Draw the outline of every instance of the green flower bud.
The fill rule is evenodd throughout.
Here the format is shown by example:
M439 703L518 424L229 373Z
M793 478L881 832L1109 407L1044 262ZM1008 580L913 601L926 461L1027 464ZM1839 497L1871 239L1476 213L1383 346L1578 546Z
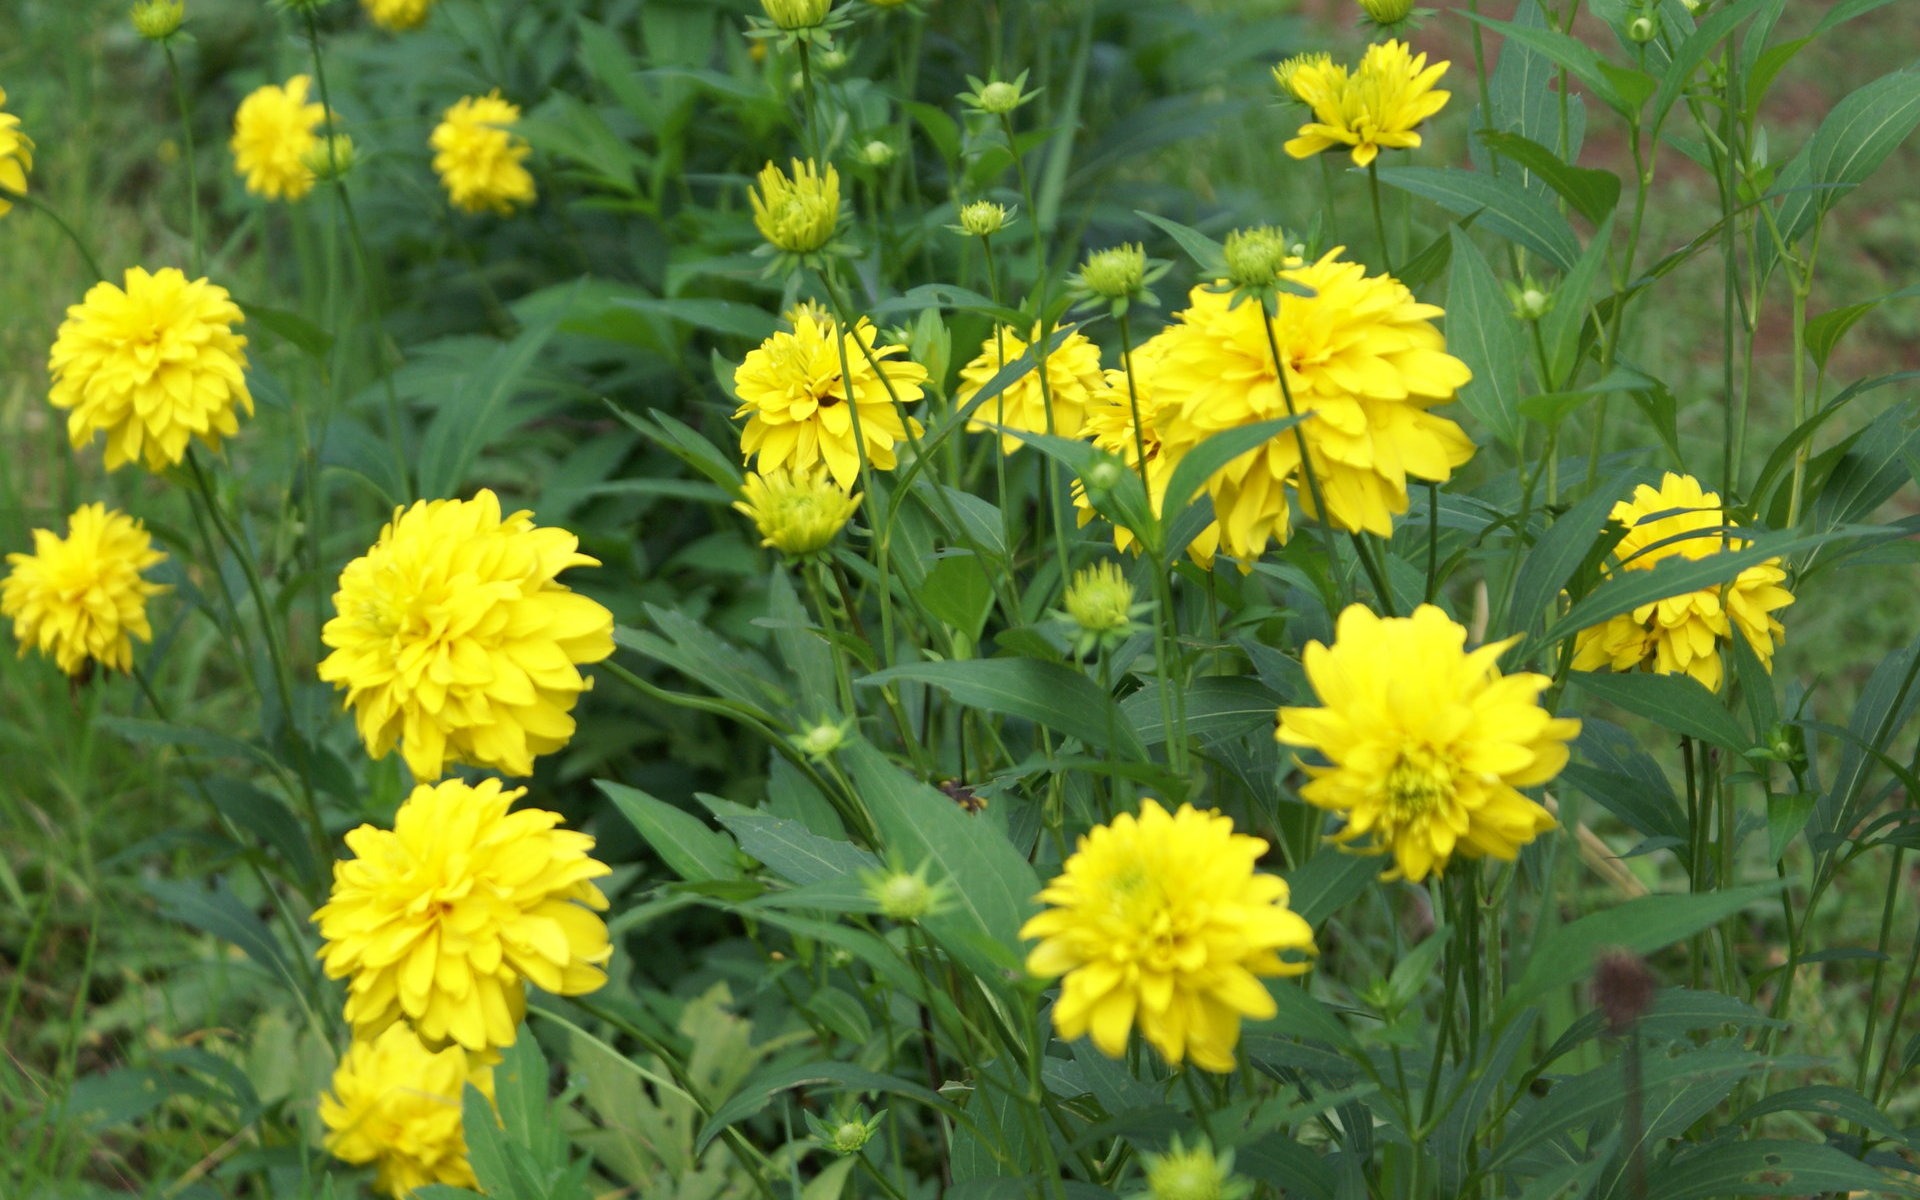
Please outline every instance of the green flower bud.
M1651 14L1644 14L1633 19L1627 26L1627 35L1630 40L1639 44L1645 44L1654 40L1659 32L1658 20Z
M959 210L959 230L968 235L985 238L1001 232L1011 220L1011 214L1007 208L995 202L982 200L968 203Z
M1288 267L1296 256L1285 232L1277 227L1263 226L1230 232L1225 244L1224 253L1230 282L1241 288L1262 289L1272 287L1281 270Z
M302 163L318 179L324 182L344 177L356 163L356 150L351 138L343 134L319 137L302 155Z
M178 32L184 19L184 0L142 0L131 9L131 20L137 34L144 39L157 42L164 41Z
M1079 283L1086 292L1110 301L1130 299L1144 287L1147 263L1143 247L1138 244L1123 244L1093 253L1083 265L1079 274Z
M1145 1155L1147 1180L1152 1200L1237 1200L1250 1192L1249 1184L1231 1174L1233 1156L1231 1152L1217 1157L1204 1140L1188 1151L1176 1137L1166 1155Z
M1358 0L1367 18L1375 24L1382 27L1394 26L1406 20L1413 10L1413 0Z
M815 28L825 22L833 0L761 0L761 6L768 20L783 31L791 31Z

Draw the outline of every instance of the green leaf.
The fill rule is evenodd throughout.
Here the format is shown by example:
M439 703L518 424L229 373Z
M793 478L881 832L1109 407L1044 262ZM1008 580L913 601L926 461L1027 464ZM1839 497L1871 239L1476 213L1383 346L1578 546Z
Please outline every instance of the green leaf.
M712 829L690 813L658 799L641 790L608 780L595 780L596 786L609 798L671 870L689 882L742 879L732 843L724 834Z
M1701 64L1736 28L1774 0L1742 0L1738 4L1716 10L1679 44L1659 83L1648 124L1657 132Z
M1271 738L1282 697L1256 678L1236 676L1201 676L1179 692L1185 702L1186 732L1205 746L1237 739L1263 731ZM1164 744L1167 732L1163 723L1158 681L1152 681L1127 696L1120 706L1123 713L1138 732L1142 742L1148 746Z
M1636 468L1622 471L1604 480L1581 500L1559 516L1536 543L1523 562L1515 584L1513 600L1507 614L1508 632L1524 632L1532 628L1542 613L1554 610L1559 594L1583 562L1587 561L1607 531L1607 518L1618 496L1624 495L1644 472ZM1610 539L1609 546L1618 540L1617 534Z
M1325 843L1304 864L1286 875L1291 895L1290 906L1309 924L1317 926L1366 890L1390 864L1381 856L1356 853L1338 845Z
M1648 1200L1718 1200L1723 1197L1840 1194L1856 1193L1887 1195L1891 1182L1886 1173L1830 1146L1780 1139L1712 1143L1676 1156L1649 1177Z
M1683 842L1688 838L1689 816L1657 762L1640 747L1638 740L1607 720L1585 716L1574 748L1580 760L1567 764L1561 777L1598 802L1642 836Z
M1603 102L1625 115L1629 112L1605 72L1599 54L1579 39L1552 29L1518 24L1469 12L1464 15L1481 25L1501 33L1506 40L1525 46L1564 68L1583 83Z
M1831 354L1845 334L1860 320L1884 302L1920 295L1920 285L1914 285L1865 302L1846 306L1824 313L1808 321L1804 334L1807 351L1820 369L1825 372Z
M1599 278L1611 241L1613 219L1609 217L1599 225L1574 268L1563 276L1556 290L1553 308L1540 320L1540 334L1547 351L1548 375L1547 386L1560 386L1572 379L1582 343L1582 336L1593 314L1591 299L1595 282Z
M949 884L948 905L923 922L925 928L986 985L999 985L1009 964L1017 966L1018 929L1032 910L1041 885L1033 869L990 817L967 814L948 797L906 774L865 741L855 741L839 755L881 835L882 851L908 869L929 865L931 882Z
M992 584L980 559L962 551L940 559L928 573L925 586L920 592L922 604L930 614L962 633L971 641L978 642L994 601Z
M475 388L475 394L450 397L442 403L421 441L416 470L422 496L432 498L454 496L465 483L481 452L491 440L505 433L514 418L509 403L521 390L528 371L559 326L568 305L562 304L509 342L499 346L485 362L475 366L462 382Z
M210 889L203 889L195 882L156 879L143 880L141 887L158 902L161 915L212 935L241 949L250 959L300 993L305 992L310 983L294 970L279 942L258 915L240 901L221 879Z
M893 1094L913 1100L952 1118L959 1110L939 1095L923 1085L842 1062L826 1061L800 1064L776 1064L760 1070L743 1082L735 1094L717 1109L700 1130L693 1148L697 1156L725 1129L763 1110L778 1093L798 1088L818 1088L831 1093L849 1092Z
M1564 163L1549 149L1532 140L1514 133L1496 130L1481 130L1478 135L1491 149L1533 172L1591 222L1596 225L1606 220L1617 207L1621 192L1621 180L1609 171L1582 168Z
M1311 414L1302 414L1250 424L1210 435L1182 456L1169 480L1162 498L1161 522L1169 526L1208 485L1215 474L1237 459L1285 433Z
M1920 123L1920 71L1904 69L1879 78L1850 93L1835 105L1801 151L1779 174L1773 191L1781 197L1776 223L1789 245L1811 229L1816 219L1834 206L1843 194L1870 177ZM1771 240L1762 239L1761 270L1770 270L1774 263Z
M795 885L806 886L838 880L879 869L881 862L876 856L845 841L816 834L800 822L706 796L701 799L739 842L740 849Z
M1739 725L1720 698L1686 674L1618 673L1609 671L1573 672L1568 679L1584 693L1646 718L1675 733L1703 740L1739 755L1752 747L1754 741Z
M1574 983L1590 975L1601 952L1614 948L1641 955L1649 954L1708 928L1779 890L1781 883L1773 881L1697 895L1656 895L1637 898L1553 929L1535 944L1524 971L1509 989L1500 1006L1501 1022L1511 1018L1553 989Z
M1114 699L1081 672L1062 665L1026 658L1004 658L907 664L870 674L855 681L857 687L874 688L902 681L916 682L940 689L957 702L987 712L1026 719L1122 757L1142 761L1147 758L1143 743Z
M761 342L777 328L776 318L759 307L734 301L691 297L655 298L627 295L613 302L618 306L673 322L751 342Z
M1497 278L1471 238L1457 228L1452 232L1453 244L1447 296L1446 347L1472 370L1472 379L1459 390L1458 398L1467 409L1500 443L1517 450L1520 436L1521 365L1525 347L1524 333Z
M323 361L332 350L335 340L333 336L300 314L285 310L241 302L241 307L247 320L276 335L315 361Z
M1431 200L1456 215L1481 214L1477 226L1540 254L1564 272L1572 269L1582 253L1579 242L1565 218L1546 200L1514 181L1462 169L1405 166L1379 169L1379 181Z

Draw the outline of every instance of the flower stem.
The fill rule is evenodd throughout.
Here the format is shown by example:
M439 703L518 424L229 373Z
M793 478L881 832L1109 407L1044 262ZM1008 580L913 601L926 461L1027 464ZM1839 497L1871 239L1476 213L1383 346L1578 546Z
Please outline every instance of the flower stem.
M107 276L89 247L71 225L49 206L35 197L0 186L0 197L9 201L26 205L51 219L68 239L82 259L95 280L105 280Z
M193 277L199 278L203 271L203 237L200 195L197 179L197 167L191 110L186 93L184 80L172 47L172 38L160 41L168 67L181 120L189 199L190 229L190 260Z

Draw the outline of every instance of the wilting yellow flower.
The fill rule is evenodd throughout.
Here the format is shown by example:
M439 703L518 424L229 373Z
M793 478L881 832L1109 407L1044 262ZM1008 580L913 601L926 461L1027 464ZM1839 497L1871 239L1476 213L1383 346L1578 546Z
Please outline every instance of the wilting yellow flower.
M434 5L435 0L362 0L362 5L368 16L376 26L391 32L405 32L415 29L424 24Z
M1382 618L1354 604L1338 617L1334 645L1309 642L1302 657L1309 682L1324 708L1280 708L1276 737L1282 743L1315 749L1327 763L1303 767L1313 779L1299 790L1305 800L1346 817L1337 842L1363 841L1363 849L1391 854L1394 864L1385 877L1418 880L1443 872L1453 855L1513 860L1520 848L1556 824L1548 812L1517 789L1548 783L1568 761L1567 742L1580 732L1578 720L1552 717L1537 701L1552 680L1536 673L1501 676L1495 661L1517 638L1465 651L1466 631L1435 606L1421 605L1408 618Z
M1270 346L1259 303L1231 304L1231 296L1199 286L1174 324L1157 336L1156 390L1163 403L1179 407L1177 418L1162 420L1167 442L1178 455L1216 432L1289 415L1274 363L1273 345L1287 367L1286 382L1296 412L1310 415L1292 430L1286 430L1215 475L1209 486L1219 524L1221 552L1240 559L1245 570L1272 540L1287 541L1292 525L1287 486L1309 516L1316 516L1309 488L1300 471L1299 443L1305 441L1332 526L1390 536L1393 517L1409 508L1408 478L1444 483L1475 449L1459 426L1426 410L1449 401L1472 376L1466 365L1445 352L1445 339L1432 322L1444 310L1421 303L1392 276L1367 276L1362 265L1340 261L1338 247L1317 262L1282 272L1283 277L1315 290L1314 296L1278 295Z
M763 474L749 473L744 480L744 498L732 507L751 519L762 537L761 544L794 559L812 556L827 548L856 511L860 501L824 472L799 475L776 469Z
M831 241L838 224L840 212L839 175L830 163L822 174L812 160L793 160L791 177L769 161L758 175L758 190L748 191L756 226L768 243L780 253L803 256L820 251Z
M1659 674L1687 673L1709 689L1717 691L1724 677L1719 647L1729 642L1736 624L1762 665L1770 671L1774 648L1784 637L1784 626L1774 613L1794 602L1779 558L1773 558L1741 570L1728 582L1643 605L1577 634L1573 669L1626 671L1642 667ZM1668 472L1658 488L1638 485L1631 500L1615 504L1610 517L1628 529L1614 552L1622 571L1648 570L1676 557L1696 561L1745 548L1747 542L1719 531L1733 523L1716 493L1703 491L1697 479Z
M876 345L877 334L870 322L860 318L852 335L839 335L836 324L796 310L793 333L775 332L738 367L733 378L740 405L733 416L748 418L742 434L743 459L756 459L761 473L782 468L801 476L815 472L822 464L843 490L851 490L860 468L860 442L872 469L891 470L897 465L895 445L921 433L920 422L902 416L899 406L921 399L927 370L911 360L887 361L906 351L903 345ZM856 413L859 424L858 441L853 427Z
M534 180L523 164L532 149L524 139L510 131L521 115L519 107L503 99L497 88L485 96L465 97L449 107L429 138L434 153L432 164L455 207L471 213L490 212L504 216L533 203L536 197Z
M343 688L370 755L382 758L398 742L402 756L418 781L438 779L449 763L465 763L521 777L532 773L534 757L563 748L575 730L571 709L591 683L577 668L612 654L612 613L556 580L569 567L598 565L565 529L536 527L526 510L503 517L497 496L484 488L471 500L420 501L396 512L373 547L345 567L321 640L334 651L318 665L319 678Z
M7 96L4 89L0 89L0 192L11 192L18 195L26 195L28 175L32 168L34 141L22 132L20 118L4 111ZM4 194L0 194L0 217L12 209L12 203Z
M65 539L46 529L33 530L34 553L9 553L5 559L11 571L0 585L0 614L11 618L21 657L32 647L53 659L62 671L78 677L93 661L109 669L132 670L131 637L150 642L152 634L146 611L147 599L167 589L142 578L140 573L164 560L140 522L97 503L83 505L70 516Z
M68 436L75 450L86 446L98 432L106 435L104 462L109 471L140 458L154 472L181 461L195 436L213 450L238 432L237 408L252 416L253 402L245 376L247 339L233 331L245 318L226 290L204 279L189 281L179 269L167 268L151 274L136 266L126 271L124 289L106 281L93 285L80 304L69 307L50 354L51 404L68 412Z
M525 789L504 790L495 778L473 785L457 780L418 785L399 809L391 831L364 824L345 835L352 858L336 863L329 902L313 915L325 944L320 953L327 976L349 980L345 1016L359 1034L371 1034L403 1019L431 1043L451 1041L476 1052L513 1043L529 983L555 995L580 995L604 985L611 947L601 913L608 904L593 880L611 871L590 855L594 842L588 834L560 829L560 815L537 809L507 810Z
M247 191L270 200L298 201L310 193L316 177L306 162L306 156L317 140L317 132L327 117L323 105L307 101L311 82L307 75L295 75L284 86L264 85L245 97L236 112L230 145L237 173L244 177Z
M1416 128L1442 109L1451 93L1434 88L1451 64L1443 62L1428 67L1426 54L1414 55L1404 42L1393 40L1369 46L1359 67L1350 74L1344 65L1318 61L1302 64L1283 81L1293 94L1311 107L1313 118L1283 147L1291 157L1303 159L1338 146L1350 147L1353 163L1364 168L1373 162L1381 149L1418 147L1423 142Z
M340 1062L332 1078L331 1092L320 1098L319 1115L327 1128L326 1149L344 1162L376 1167L376 1186L388 1196L404 1200L418 1189L435 1183L472 1189L479 1186L470 1165L463 1127L463 1091L469 1083L493 1098L492 1067L472 1065L466 1052L455 1045L432 1051L402 1022L369 1039L356 1039Z
M1040 369L1031 369L974 410L967 427L970 432L993 432L992 426L1070 437L1078 436L1084 424L1086 409L1094 393L1104 386L1098 347L1076 330L1060 340L1045 360L1046 392L1042 390ZM1002 326L985 340L980 354L960 370L961 383L955 398L956 406L965 407L1005 365L1017 360L1031 344L1010 327ZM1001 434L1002 452L1011 453L1023 444L1017 436ZM1050 393L1053 425L1049 430L1046 399ZM1036 326L1029 335L1038 342L1041 327ZM1058 327L1048 330L1051 337Z
M1052 906L1027 922L1019 935L1040 940L1025 964L1036 977L1065 976L1052 1021L1063 1039L1090 1035L1097 1048L1110 1057L1122 1057L1134 1025L1170 1065L1190 1060L1209 1071L1231 1071L1242 1018L1269 1019L1277 1010L1259 977L1303 974L1308 962L1282 959L1278 951L1314 954L1313 930L1288 904L1289 886L1277 876L1254 872L1255 863L1269 847L1263 839L1236 834L1230 817L1184 805L1172 816L1152 799L1143 801L1138 818L1128 813L1090 831L1038 899Z

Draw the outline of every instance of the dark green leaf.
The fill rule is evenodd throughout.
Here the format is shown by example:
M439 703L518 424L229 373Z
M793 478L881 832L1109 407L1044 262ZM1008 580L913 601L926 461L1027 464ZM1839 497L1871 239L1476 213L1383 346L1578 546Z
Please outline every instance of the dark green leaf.
M606 780L597 780L596 785L610 799L671 870L687 881L694 882L742 878L731 841L723 834L712 829L691 814L633 787Z
M1709 1144L1678 1156L1649 1177L1648 1200L1714 1200L1737 1196L1807 1196L1830 1193L1886 1194L1889 1178L1879 1170L1833 1147L1805 1142L1758 1140Z
M1476 245L1461 229L1452 231L1453 244L1448 288L1446 329L1448 350L1471 368L1473 378L1457 393L1462 404L1496 439L1511 449L1518 448L1520 433L1521 366L1525 347L1524 333L1499 282Z
M908 663L857 679L856 687L875 688L905 680L938 688L960 703L987 712L1026 719L1123 757L1144 761L1147 753L1118 704L1083 673L1062 665L1023 658Z
M1585 217L1597 226L1611 215L1619 202L1621 186L1619 177L1608 171L1580 168L1563 162L1550 150L1536 142L1515 133L1493 130L1481 130L1479 136L1492 150L1510 159L1537 175Z
M717 1109L700 1130L694 1145L696 1155L725 1129L762 1110L778 1093L798 1088L816 1088L832 1093L848 1091L894 1095L913 1100L950 1117L957 1113L953 1105L923 1085L842 1062L830 1061L800 1064L780 1064L761 1069L744 1081L734 1095Z
M1671 732L1700 739L1739 755L1752 747L1753 739L1740 726L1721 699L1690 676L1681 674L1595 672L1573 672L1569 681L1585 693L1652 721Z
M1479 212L1478 227L1539 253L1564 272L1572 269L1580 256L1580 244L1564 217L1544 198L1526 190L1519 182L1459 169L1406 166L1379 169L1380 181L1424 197L1459 216Z

